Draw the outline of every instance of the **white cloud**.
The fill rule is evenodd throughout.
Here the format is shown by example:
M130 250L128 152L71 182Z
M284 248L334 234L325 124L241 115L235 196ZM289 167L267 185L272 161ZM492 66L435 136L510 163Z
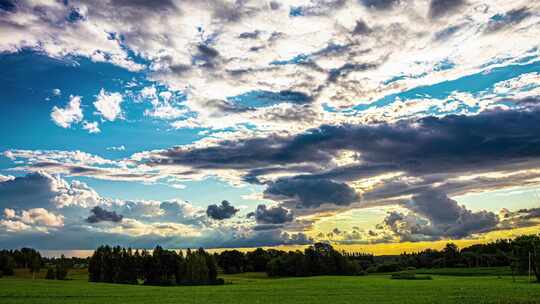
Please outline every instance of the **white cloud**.
M65 108L61 108L56 106L53 107L51 114L51 118L55 124L63 128L70 128L71 124L80 122L83 118L83 113L81 107L81 96L70 96L70 100L68 104Z
M170 187L177 189L185 189L186 187L186 185L182 184L169 184Z
M16 210L8 208L5 208L3 214L4 219L0 219L0 227L2 227L9 232L30 231L34 231L48 233L51 229L56 230L64 226L64 216L50 212L43 208L38 208L23 210L17 214Z
M10 219L8 218L13 218L17 215L16 214L14 209L7 208L5 209L4 210L4 217Z
M61 90L57 88L56 88L52 90L52 94L55 96L60 96L61 94Z
M100 115L105 119L110 121L114 121L118 118L122 119L122 112L121 105L123 98L120 93L111 93L107 92L103 89L101 89L100 93L99 93L95 102L93 103L99 115Z
M31 228L32 227L20 221L6 220L0 220L0 226L8 232L17 232L21 231L30 230Z
M101 131L99 127L99 123L97 121L93 122L84 121L83 124L83 129L87 130L90 134L98 133L102 132Z
M117 146L107 147L106 150L117 151L125 151L125 149L126 149L124 145L119 145L121 146Z
M29 225L33 225L55 227L60 227L64 225L64 217L61 215L57 215L42 208L35 208L33 209L23 210L20 215L16 215L15 210L11 209L5 209L4 212L5 217L11 220L18 220L24 223Z
M16 177L12 176L5 176L1 174L0 175L0 182L4 182L7 181L12 180Z
M348 122L349 116L323 111L323 103L338 109L372 102L390 94L465 76L512 64L521 64L538 57L540 44L533 38L540 34L538 25L540 4L525 0L513 1L472 1L435 19L429 13L429 1L402 1L390 11L370 9L356 0L316 1L288 0L277 5L261 0L245 2L212 0L208 2L186 1L164 1L149 9L145 3L130 3L102 2L89 4L71 1L69 6L54 3L18 3L17 13L5 15L5 26L0 29L0 51L15 52L25 48L37 48L52 57L63 58L69 55L84 56L96 61L106 61L132 70L149 69L149 77L186 94L185 107L179 107L153 85L143 89L140 94L154 105L145 115L158 119L177 119L171 127L177 128L205 127L215 129L229 128L244 123L252 123L262 130L299 132L322 123ZM218 100L256 90L278 91L289 90L305 93L313 97L312 106L295 110L286 106L235 113L228 113L208 106ZM492 16L522 8L528 9L527 17L508 25L497 23L497 31L488 32ZM122 117L119 105L104 102L100 115L111 121ZM302 121L273 119L291 111L310 112ZM147 64L136 63L127 53L127 49L145 59ZM69 22L65 18L75 9L81 16L80 20ZM300 7L304 16L290 16L291 7ZM293 58L304 58L303 64L287 64ZM363 33L355 30L360 20L365 25ZM191 111L197 115L184 118L185 111ZM503 39L513 43L500 43ZM270 64L279 61L285 64Z
M149 116L155 118L162 119L166 119L166 120L178 118L187 113L187 109L181 109L173 106L167 102L163 102L165 103L156 104L151 110L146 110L144 115Z

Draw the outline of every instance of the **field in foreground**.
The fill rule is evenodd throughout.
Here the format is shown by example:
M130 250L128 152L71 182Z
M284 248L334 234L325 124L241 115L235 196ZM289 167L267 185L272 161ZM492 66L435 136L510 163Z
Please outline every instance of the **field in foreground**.
M515 284L510 276L462 276L432 275L433 280L423 281L391 280L388 275L372 275L361 277L322 277L270 279L259 273L246 273L248 274L223 276L229 284L221 286L170 287L133 286L85 282L83 275L74 275L71 281L50 281L38 279L33 281L22 277L0 279L0 303L6 304L17 303L145 303L239 303L277 303L281 304L294 303L473 303L540 303L540 284L527 283L525 277L519 277Z

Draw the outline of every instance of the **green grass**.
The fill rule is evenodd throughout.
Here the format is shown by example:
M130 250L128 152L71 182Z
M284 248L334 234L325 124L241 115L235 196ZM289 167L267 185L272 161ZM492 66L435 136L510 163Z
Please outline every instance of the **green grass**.
M511 271L510 267L480 267L476 268L444 268L422 269L417 269L416 272L418 274L427 274L453 276L507 276L511 276Z
M25 272L18 272L15 278L0 278L0 304L23 303L131 303L135 304L144 303L202 303L206 304L217 303L277 303L281 304L298 303L427 303L540 303L540 284L527 283L525 277L519 277L515 284L509 276L500 277L492 276L475 277L471 276L448 276L432 275L433 280L420 281L412 280L391 280L389 275L371 275L359 277L329 277L291 278L271 279L260 273L249 273L238 275L222 275L228 284L222 286L162 287L119 285L87 282L83 271L70 273L72 280L64 281L31 280Z

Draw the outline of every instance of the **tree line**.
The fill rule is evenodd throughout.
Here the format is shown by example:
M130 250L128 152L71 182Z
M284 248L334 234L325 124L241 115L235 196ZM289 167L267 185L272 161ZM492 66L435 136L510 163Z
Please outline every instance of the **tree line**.
M92 256L86 259L76 258L43 258L36 249L24 248L18 250L0 250L0 275L13 275L14 268L27 268L34 275L43 267L47 267L47 279L65 279L68 269L77 267L84 268L88 265L89 281L128 284L168 285L222 284L223 280L217 278L218 269L227 274L246 272L264 272L273 277L330 275L362 275L368 273L393 272L414 268L444 268L509 266L514 274L526 274L530 269L540 282L540 237L536 235L526 235L511 239L505 239L483 244L478 244L460 249L454 244L450 243L440 250L431 249L389 257L375 257L370 254L339 252L327 243L316 243L301 251L285 251L259 248L246 253L235 250L226 250L218 253L210 254L202 249L196 250L178 251L166 250L158 246L151 252L119 247L102 246L96 249Z
M223 280L217 278L218 271L214 256L201 249L193 251L188 249L184 257L183 251L178 252L164 249L158 245L151 253L146 250L139 251L129 248L102 246L95 250L88 263L89 281L94 282L100 282L126 284L138 284L140 280L144 285L196 285L223 284Z
M437 250L429 249L415 253L405 253L401 254L396 265L401 268L412 267L419 268L458 267L483 267L510 266L514 274L523 274L528 272L530 266L531 271L540 282L540 237L536 235L525 235L510 239L499 240L485 244L477 244L464 248L460 250L455 244L449 243L441 251Z
M272 249L266 250L259 248L251 252L243 253L237 250L228 250L215 254L219 267L226 273L235 273L252 271L261 272L265 272L270 276L274 277L297 276L338 275L360 275L365 274L365 269L373 262L373 256L366 254L340 252L334 249L330 244L324 243L315 243L307 248L303 251L298 250L286 252Z
M514 274L525 274L530 269L540 282L540 237L536 235L526 235L511 239L504 239L484 244L476 244L460 250L454 243L448 243L442 250L429 249L413 253L404 253L398 256L388 257L375 257L371 254L339 252L333 249L331 245L323 243L317 243L307 248L303 251L292 251L288 252L270 249L266 250L259 248L253 251L245 253L235 250L228 250L215 254L219 267L226 273L235 273L253 271L265 271L270 276L300 276L323 275L360 275L368 273L380 273L395 272L413 268L427 268L500 267L505 266L510 268Z
M73 260L82 260L77 258L71 259L67 259L62 255L60 259L54 258L48 258L42 257L40 253L36 250L31 248L21 248L23 249L7 250L0 250L0 277L4 276L13 276L16 268L23 269L27 269L32 274L32 278L35 279L36 274L40 272L43 267L47 268L45 279L55 279L62 280L66 279L68 273L68 269L72 266Z
M35 279L35 274L39 272L43 265L42 258L40 254L37 250L30 248L21 248L23 249L9 250L0 250L0 276L4 275L7 276L14 275L14 268L20 268L29 269Z

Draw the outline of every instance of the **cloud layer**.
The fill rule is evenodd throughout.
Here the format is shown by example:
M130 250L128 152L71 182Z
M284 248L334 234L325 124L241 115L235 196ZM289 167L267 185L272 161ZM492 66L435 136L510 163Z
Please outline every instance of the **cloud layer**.
M98 70L96 82L80 84L81 93L56 85L47 89L46 121L58 132L72 132L63 148L50 148L49 137L35 143L16 141L2 153L10 164L0 176L0 226L9 233L0 233L0 241L9 246L31 244L84 248L108 241L136 247L152 245L229 247L311 243L317 232L312 230L320 219L372 207L389 208L377 226L363 229L332 229L317 238L351 243L430 240L468 238L489 231L538 225L537 207L496 213L460 205L453 197L515 187L537 187L540 179L540 68L540 4L533 1L475 0L402 0L172 1L82 1L4 1L0 8L0 54L40 54L78 67L84 58ZM219 181L236 190L247 187L253 193L248 206L235 206L240 195L220 198L221 203L202 206L179 199L157 200L128 200L103 197L81 179L163 186L188 192L193 182ZM129 74L126 81L100 78L113 65ZM121 138L126 133L140 138Z

